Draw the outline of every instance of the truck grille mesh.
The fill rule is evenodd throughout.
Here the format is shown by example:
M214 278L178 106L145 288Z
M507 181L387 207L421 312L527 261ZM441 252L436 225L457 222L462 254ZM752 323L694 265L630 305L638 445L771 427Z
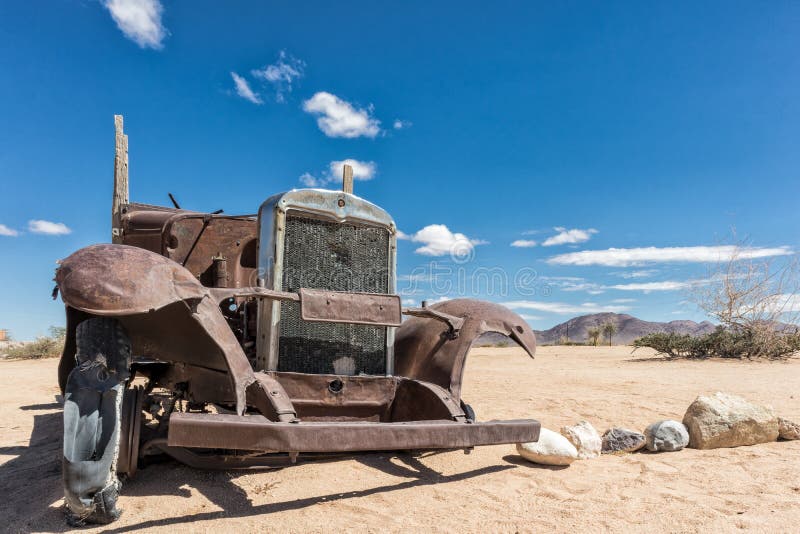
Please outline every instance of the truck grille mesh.
M389 293L388 269L389 235L387 229L338 223L287 214L286 222L283 269L283 290L295 292L302 288L356 292ZM386 374L386 328L377 326L302 321L300 317L300 305L295 302L281 302L278 370L319 374Z

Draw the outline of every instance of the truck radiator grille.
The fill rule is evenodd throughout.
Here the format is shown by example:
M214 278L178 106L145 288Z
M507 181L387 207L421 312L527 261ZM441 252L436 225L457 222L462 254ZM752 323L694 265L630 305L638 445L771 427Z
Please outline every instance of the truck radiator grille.
M283 269L283 290L293 292L303 288L356 292L389 293L388 255L389 251L389 234L386 229L350 224L343 224L288 214L286 218ZM301 320L299 303L282 301L279 340L278 370L283 371L322 374L386 374L386 328L366 325L313 322Z

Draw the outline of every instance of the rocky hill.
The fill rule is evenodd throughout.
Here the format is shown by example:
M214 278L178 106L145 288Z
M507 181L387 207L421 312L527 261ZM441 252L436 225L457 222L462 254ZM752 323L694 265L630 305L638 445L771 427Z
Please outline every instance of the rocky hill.
M562 338L575 342L587 342L587 330L593 327L599 327L608 322L615 322L618 330L613 339L614 344L629 344L634 340L647 334L657 332L674 332L683 334L700 335L711 333L716 326L708 321L698 323L690 320L678 320L667 322L654 322L642 320L627 314L605 313L598 313L573 318L546 330L536 332L537 343L542 345L558 343ZM491 345L508 341L505 336L488 334L479 341L478 345Z

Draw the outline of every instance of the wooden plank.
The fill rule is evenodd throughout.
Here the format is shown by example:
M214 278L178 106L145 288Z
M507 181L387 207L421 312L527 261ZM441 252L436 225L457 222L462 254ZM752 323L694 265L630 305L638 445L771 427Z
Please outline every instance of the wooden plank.
M353 193L353 170L352 166L345 164L343 167L343 184L342 188L343 192L351 194Z
M115 115L115 150L114 173L114 186L112 204L112 243L122 243L122 211L129 202L128 159L128 137L124 134L123 127L123 115Z

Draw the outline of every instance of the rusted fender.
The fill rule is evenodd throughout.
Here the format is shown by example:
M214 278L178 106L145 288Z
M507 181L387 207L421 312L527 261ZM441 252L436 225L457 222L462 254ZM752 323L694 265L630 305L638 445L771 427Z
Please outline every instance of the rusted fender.
M441 321L429 318L413 317L407 320L397 329L395 339L395 374L436 384L448 390L456 399L460 400L463 372L467 353L477 338L487 332L497 332L508 336L516 342L533 358L536 347L535 335L529 325L517 314L502 305L471 299L456 299L430 305L430 309L465 319L457 337L451 339L449 326Z
M62 261L56 273L56 281L65 303L71 307L92 314L109 316L128 315L156 310L178 301L198 301L207 295L207 291L187 269L167 258L140 248L125 245L101 244L80 249Z
M112 316L117 318L127 330L136 353L175 362L184 362L212 369L227 371L235 395L238 413L244 413L248 398L261 402L267 395L263 388L249 386L257 382L248 360L212 295L186 268L171 260L146 250L124 245L107 244L90 246L76 252L62 261L56 275L56 281L69 312L70 308L84 312L83 316ZM74 366L74 343L68 343L62 358L62 374Z

